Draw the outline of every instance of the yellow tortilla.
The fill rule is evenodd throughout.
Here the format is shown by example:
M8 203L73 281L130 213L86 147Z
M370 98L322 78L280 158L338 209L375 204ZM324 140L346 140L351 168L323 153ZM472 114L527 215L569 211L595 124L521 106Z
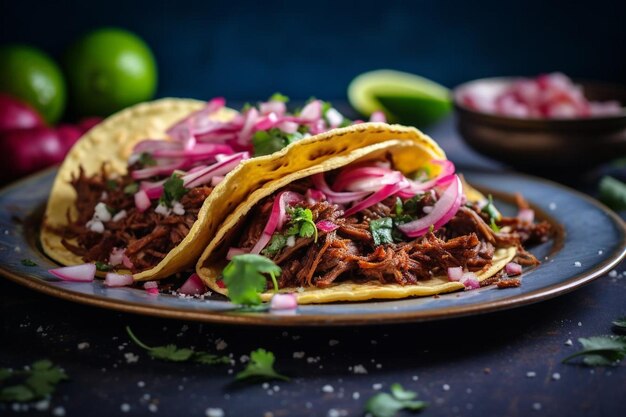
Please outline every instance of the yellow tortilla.
M333 170L355 162L379 159L386 156L391 158L395 168L405 173L413 172L422 167L429 161L442 158L434 149L412 141L400 140L389 140L358 149L353 152L331 158L317 165L297 171L278 179L264 187L257 190L227 218L201 256L196 266L196 271L206 285L216 292L227 295L227 289L218 287L217 282L227 262L225 256L230 245L238 236L240 228L247 216L254 215L253 208L261 200L294 181L316 174ZM463 284L449 281L447 277L435 277L418 285L383 285L377 282L360 283L346 282L334 284L324 289L312 287L302 289L296 288L285 288L280 291L295 293L300 304L333 302L338 301L357 301L380 298L397 299L412 296L426 296L463 289ZM492 276L503 268L515 255L516 251L514 247L497 249L491 266L477 274L480 281ZM472 198L478 198L481 194L469 187ZM272 292L261 294L264 300L271 298Z
M197 220L184 240L153 268L133 275L135 280L152 280L164 278L193 266L202 252L221 226L225 218L256 190L269 187L289 175L316 166L339 155L349 154L359 148L397 138L417 144L428 150L423 159L445 158L445 154L434 141L414 128L380 123L365 123L332 131L300 140L271 155L255 158L242 162L217 185L202 206ZM100 172L102 164L106 162L109 172L122 174L126 172L128 159L135 144L144 139L168 139L165 132L172 124L204 106L204 102L194 100L169 98L137 105L126 109L108 118L85 134L70 151L60 168L53 185L43 222L40 240L45 253L53 259L64 265L72 265L84 263L82 259L68 250L62 245L60 236L52 231L50 227L62 227L67 224L66 213L68 208L74 217L76 193L70 183L73 174L78 173L79 165L83 166L87 177ZM233 110L225 109L216 115L216 119L227 120L233 116Z

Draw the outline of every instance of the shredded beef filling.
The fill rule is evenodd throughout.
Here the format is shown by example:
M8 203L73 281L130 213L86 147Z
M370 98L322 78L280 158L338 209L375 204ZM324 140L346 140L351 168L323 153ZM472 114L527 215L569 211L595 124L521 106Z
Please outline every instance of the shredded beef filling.
M373 280L385 284L409 285L430 279L435 276L447 274L447 268L460 266L467 270L476 272L488 268L492 263L496 246L517 246L517 255L515 261L523 265L535 265L540 262L522 247L523 243L542 242L549 238L551 231L549 223L525 223L515 218L503 218L498 223L501 228L496 234L489 225L490 218L476 206L463 206L445 226L416 239L379 245L375 245L370 228L370 220L393 216L396 198L389 198L348 218L343 218L343 208L325 201L317 202L304 202L297 205L312 210L314 221L328 220L338 225L337 229L327 233L320 229L317 243L310 237L297 237L292 246L286 246L276 253L267 255L283 269L279 281L279 287L310 287L325 288L337 281L350 280L360 282ZM260 202L254 216L249 216L238 246L244 248L252 248L260 236L272 209L273 195ZM433 206L435 197L428 193L416 204L415 210L422 213L424 206ZM288 188L294 190L302 188L299 182Z
M182 216L172 212L168 215L156 213L154 209L159 202L152 201L152 206L142 213L136 209L133 193L124 193L124 188L135 181L128 175L113 179L107 173L103 167L99 175L87 177L81 167L78 176L73 177L71 183L77 194L76 203L77 217L72 219L69 209L66 215L68 226L54 231L63 237L62 242L66 248L87 262L99 261L107 264L113 248L126 249L125 254L133 264L131 271L135 273L152 268L186 237L197 218L202 204L213 188L208 186L201 186L190 189L180 200L185 212ZM104 222L104 232L100 233L93 231L86 226L93 216L95 207L100 201L117 213L124 209L127 215L121 219Z

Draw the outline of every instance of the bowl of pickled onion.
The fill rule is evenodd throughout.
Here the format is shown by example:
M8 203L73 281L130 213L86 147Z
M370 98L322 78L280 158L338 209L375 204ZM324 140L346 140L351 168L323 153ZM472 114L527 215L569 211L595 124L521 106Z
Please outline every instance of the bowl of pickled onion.
M626 86L587 81L573 81L561 73L543 74L535 78L505 77L479 79L462 84L453 90L459 133L474 150L521 170L542 173L565 173L580 172L626 154Z

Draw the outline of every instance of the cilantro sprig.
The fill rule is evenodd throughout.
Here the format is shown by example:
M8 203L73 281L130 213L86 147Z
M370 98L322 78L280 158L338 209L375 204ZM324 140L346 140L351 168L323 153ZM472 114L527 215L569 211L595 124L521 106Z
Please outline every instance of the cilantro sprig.
M577 357L583 357L582 361L585 365L592 366L605 366L616 365L626 357L626 336L608 335L603 335L586 338L579 338L578 341L582 345L583 349L563 359L561 363L566 363ZM626 317L622 317L612 322L615 331L621 332L626 330Z
M495 232L498 233L500 230L495 222L500 220L502 216L501 214L495 206L493 202L493 198L491 194L488 195L488 200L487 204L483 207L481 211L489 216L491 229Z
M307 208L297 207L289 208L287 210L291 220L289 221L290 227L287 229L286 236L297 236L306 238L314 236L314 241L316 244L318 237L318 233L316 225L313 220L313 215L311 210Z
M189 190L183 186L184 182L182 178L174 173L164 182L163 187L163 193L159 200L159 203L167 206L172 207L174 201L179 201Z
M162 360L176 362L194 361L199 363L211 365L220 364L226 364L230 363L229 357L212 354L207 352L199 351L189 348L180 348L173 344L169 344L162 346L150 347L137 338L137 337L127 325L126 330L131 340L140 347L146 350L151 357Z
M25 258L21 260L21 264L24 266L28 266L30 267L37 266L39 265L30 259L26 258Z
M106 263L100 261L96 261L95 263L97 271L106 272L110 271L114 268L112 266Z
M254 150L254 156L268 155L278 151L288 145L305 137L306 132L297 131L293 133L287 133L277 128L272 128L266 131L257 131L254 135L252 139Z
M228 297L233 303L248 306L254 306L262 303L259 293L265 291L267 284L267 280L263 274L268 274L271 278L274 284L274 289L277 290L278 286L276 279L281 273L281 269L272 261L264 256L252 254L235 255L230 262L223 270L223 281L228 290Z
M380 245L385 244L393 243L393 238L392 234L393 228L393 220L389 216L384 218L376 219L370 221L369 226L372 237L376 246Z
M429 405L425 402L415 400L417 393L404 389L400 384L396 383L391 385L390 389L391 393L378 393L370 398L367 402L365 407L365 411L370 413L373 417L393 417L401 410L420 411L424 409Z
M282 374L277 373L274 369L275 357L273 353L264 349L260 348L250 353L250 360L244 370L236 374L235 379L238 381L250 379L259 380L270 380L277 379L287 381L290 379Z
M39 360L23 370L15 370L7 368L0 368L0 402L28 402L41 399L52 394L56 389L57 383L69 379L65 371L48 360Z

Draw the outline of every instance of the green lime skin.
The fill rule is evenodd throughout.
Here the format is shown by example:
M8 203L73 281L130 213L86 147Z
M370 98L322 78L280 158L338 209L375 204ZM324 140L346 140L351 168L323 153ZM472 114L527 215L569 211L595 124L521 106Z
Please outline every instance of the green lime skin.
M81 116L105 116L131 105L151 99L154 95L157 87L157 66L151 50L143 40L131 32L117 28L101 28L87 34L70 47L65 58L65 65L70 92L71 105L74 112Z
M23 100L35 108L48 124L53 124L63 115L66 104L66 85L60 68L49 56L39 49L30 46L17 44L13 44L0 47L0 91Z

